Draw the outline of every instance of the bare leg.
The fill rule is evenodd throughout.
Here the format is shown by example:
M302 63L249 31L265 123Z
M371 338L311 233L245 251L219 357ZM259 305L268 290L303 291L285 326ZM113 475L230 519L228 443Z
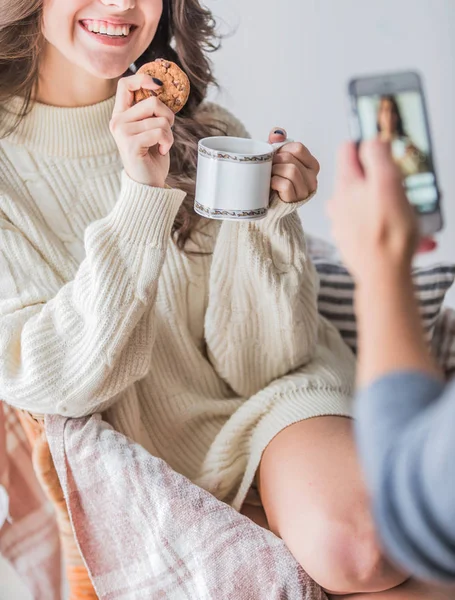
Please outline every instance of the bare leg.
M338 417L321 417L301 422L289 427L276 436L265 451L260 466L260 494L271 530L281 537L306 572L325 589L337 594L350 594L364 592L377 592L393 588L403 583L407 577L395 569L383 555L376 539L375 529L355 447L352 423L349 419Z
M410 580L400 586L384 592L343 595L329 595L330 600L451 600L455 599L455 588L439 589L411 580ZM269 529L266 516L264 510L260 507L248 505L244 505L241 512L263 528Z

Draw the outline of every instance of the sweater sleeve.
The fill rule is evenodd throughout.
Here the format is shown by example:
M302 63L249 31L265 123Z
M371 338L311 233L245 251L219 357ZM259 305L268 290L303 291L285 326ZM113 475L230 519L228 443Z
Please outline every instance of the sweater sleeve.
M149 369L155 329L153 306L172 225L185 194L176 190L164 190L138 184L123 173L119 199L109 215L91 224L85 231L85 257L72 281L64 283L34 245L6 218L0 219L0 397L13 406L38 414L60 414L77 417L106 409L127 386L146 375Z
M444 390L443 383L424 374L411 372L393 374L384 377L358 393L356 404L357 436L368 482L373 498L375 517L385 548L394 560L413 576L445 583L455 583L455 470L453 464L455 445L453 430L455 419L455 383Z
M272 199L270 209L265 219L251 222L222 222L215 246L211 270L209 303L206 315L206 336L209 358L217 371L241 397L249 397L265 387L272 381L309 362L315 353L319 320L317 306L318 280L313 266L308 256L303 230L297 210L307 200L287 205L275 194ZM240 137L249 136L243 126L228 113L223 113L228 125L228 134Z

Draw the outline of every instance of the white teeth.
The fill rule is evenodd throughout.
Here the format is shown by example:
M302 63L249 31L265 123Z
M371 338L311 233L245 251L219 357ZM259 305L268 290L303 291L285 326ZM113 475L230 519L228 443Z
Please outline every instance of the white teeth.
M131 29L131 25L114 25L110 23L99 21L86 21L84 25L88 31L105 35L116 37L125 37L129 35Z

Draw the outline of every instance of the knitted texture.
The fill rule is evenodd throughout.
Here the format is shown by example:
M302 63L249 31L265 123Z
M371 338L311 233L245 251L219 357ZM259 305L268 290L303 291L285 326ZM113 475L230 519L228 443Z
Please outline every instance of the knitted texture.
M250 223L201 221L187 249L198 253L181 253L171 239L172 224L185 196L180 190L150 188L132 181L122 170L120 157L108 127L114 98L91 107L59 108L37 104L14 133L0 141L0 398L18 408L37 414L57 414L75 418L102 411L107 422L193 481L238 508L252 482L264 448L282 428L303 419L330 414L349 415L355 360L333 327L320 318L317 311L317 277L307 252L297 208L303 203L285 204L275 197L266 220ZM230 135L247 136L245 129L226 111L214 105L205 105L201 118L221 121ZM0 130L10 125L13 116L3 115Z

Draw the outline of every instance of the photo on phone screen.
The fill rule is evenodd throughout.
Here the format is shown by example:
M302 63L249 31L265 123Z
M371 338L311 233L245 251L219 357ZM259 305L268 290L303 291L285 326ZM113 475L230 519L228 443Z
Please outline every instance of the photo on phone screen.
M432 146L424 98L419 75L412 73L405 73L373 78L358 79L351 82L350 87L351 98L354 102L355 112L361 141L377 138L390 141L393 156L403 176L403 180L407 195L421 217L421 221L426 221L423 228L426 233L437 232L442 226L439 205L439 193L432 152Z

